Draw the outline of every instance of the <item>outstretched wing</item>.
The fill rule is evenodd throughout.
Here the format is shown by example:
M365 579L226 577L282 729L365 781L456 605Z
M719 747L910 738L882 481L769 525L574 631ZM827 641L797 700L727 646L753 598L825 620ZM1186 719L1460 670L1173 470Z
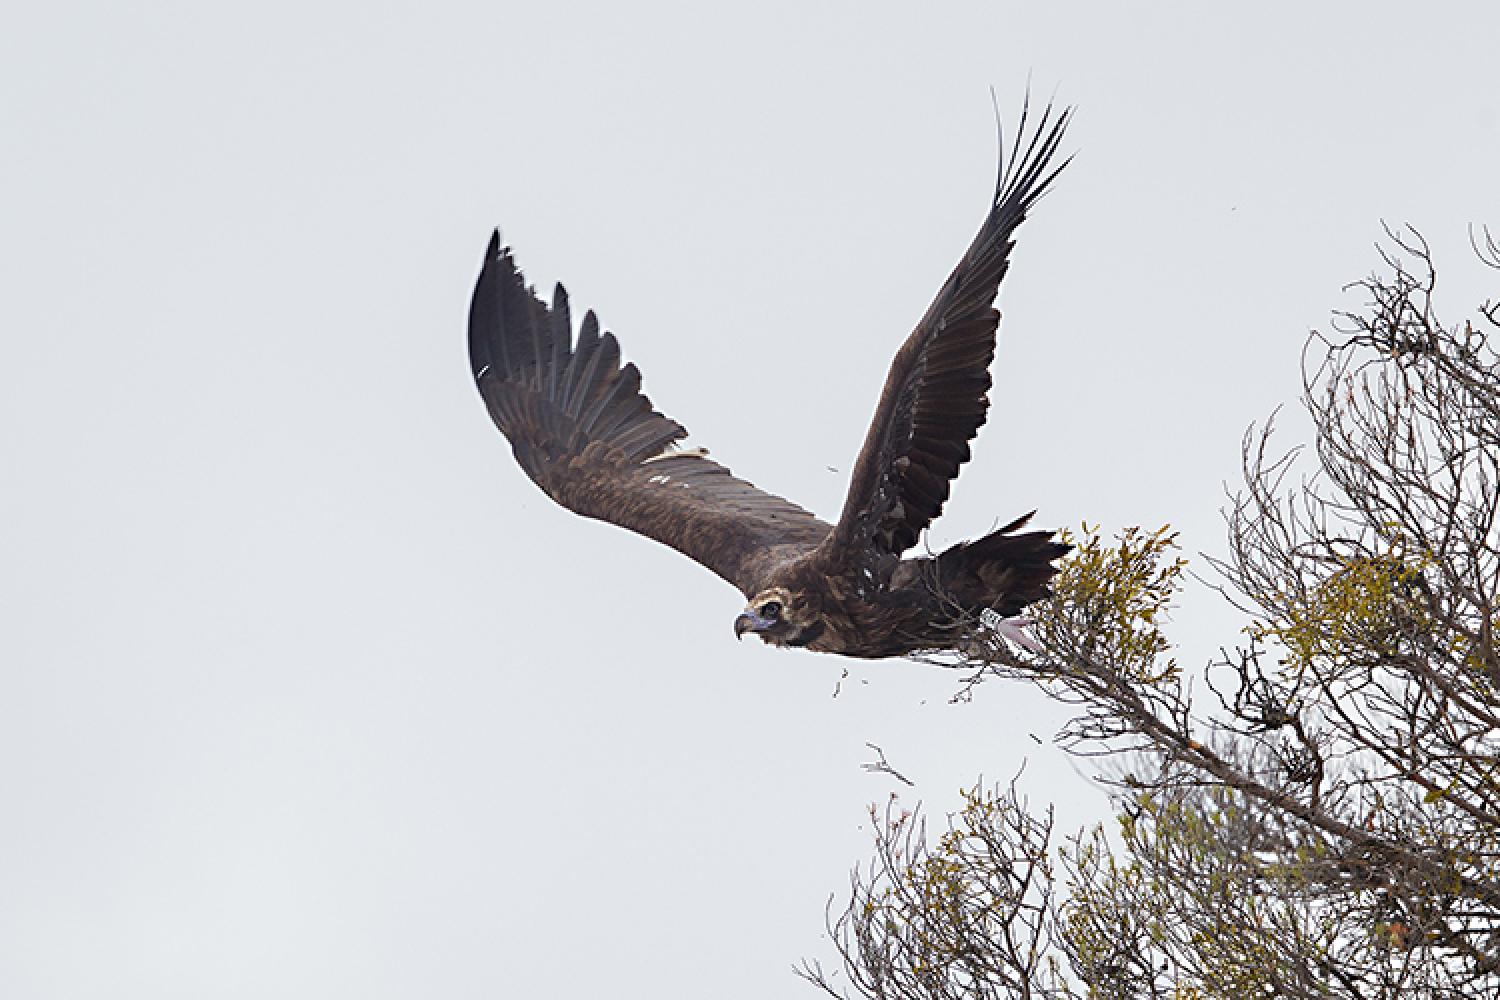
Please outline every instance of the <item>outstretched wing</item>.
M471 304L469 338L472 371L492 418L509 440L522 469L555 501L576 513L620 525L674 547L751 596L761 588L766 570L793 553L810 549L826 538L832 527L796 505L757 489L699 454L674 449L687 434L685 427L655 410L640 389L640 375L633 363L621 366L619 345L611 332L601 334L595 314L588 312L574 341L566 291L558 284L550 310L528 287L496 232L489 245Z
M1006 269L1014 231L1068 161L1049 169L1072 111L1068 108L1055 116L1049 103L1028 139L1029 100L1009 159L1003 156L992 208L969 248L893 361L877 410L855 465L842 515L829 542L833 558L874 550L875 554L898 555L911 547L948 500L950 483L970 456L969 443L985 420L999 315L993 304Z

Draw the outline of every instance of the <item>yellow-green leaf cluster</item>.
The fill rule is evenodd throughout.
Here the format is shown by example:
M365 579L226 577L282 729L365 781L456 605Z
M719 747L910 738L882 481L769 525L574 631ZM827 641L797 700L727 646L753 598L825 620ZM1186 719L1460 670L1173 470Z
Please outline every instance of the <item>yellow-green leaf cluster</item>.
M1075 645L1083 655L1108 664L1134 681L1156 683L1176 678L1176 661L1157 662L1172 646L1162 628L1187 562L1178 554L1177 534L1168 525L1151 531L1133 526L1118 534L1113 543L1104 540L1098 527L1083 524L1078 532L1063 530L1061 539L1075 547L1052 582L1056 615L1050 623L1049 647Z
M1420 565L1413 565L1394 552L1377 556L1344 558L1332 573L1285 601L1280 622L1258 624L1254 630L1258 638L1273 638L1288 650L1295 665L1307 665L1318 659L1341 661L1365 653L1389 653L1402 636L1424 628L1425 611L1413 597L1421 572Z

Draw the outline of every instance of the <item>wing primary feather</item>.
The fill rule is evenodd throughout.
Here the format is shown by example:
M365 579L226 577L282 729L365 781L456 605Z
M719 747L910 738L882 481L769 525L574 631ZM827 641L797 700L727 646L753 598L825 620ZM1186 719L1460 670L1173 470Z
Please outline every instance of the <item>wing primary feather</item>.
M593 430L610 405L626 393L633 394L639 390L640 380L638 370L633 363L627 363L609 382L589 411L579 419L579 431L586 436L593 436Z
M473 298L471 302L469 325L469 345L472 374L477 378L485 369L494 367L496 361L492 338L500 319L501 280L498 274L500 250L500 233L496 228L488 244Z
M550 342L550 324L545 313L545 309L536 298L534 289L527 288L528 295L535 303L530 310L530 336L535 368L533 375L533 383L538 392L545 392L549 361L551 357Z
M586 389L599 348L599 324L593 311L587 311L579 332L578 341L569 369L566 387L559 400L559 408L568 416L577 416L577 401Z
M549 399L558 400L559 379L565 376L571 348L572 330L568 295L561 282L555 284L551 317L552 323L551 343L552 349L548 370L546 392Z
M604 389L617 372L620 353L617 340L611 332L604 332L597 347L594 351L574 401L568 412L569 417L579 418Z
M507 378L522 376L527 366L541 355L535 348L536 336L535 329L537 313L533 305L535 299L525 284L523 276L517 271L507 249L503 257L507 268L502 305L504 326L499 338L504 358L503 366Z
M639 392L638 380L633 392L618 393L614 402L608 406L590 432L590 436L607 443L612 447L621 448L622 439L643 421L651 417L652 411L649 399Z

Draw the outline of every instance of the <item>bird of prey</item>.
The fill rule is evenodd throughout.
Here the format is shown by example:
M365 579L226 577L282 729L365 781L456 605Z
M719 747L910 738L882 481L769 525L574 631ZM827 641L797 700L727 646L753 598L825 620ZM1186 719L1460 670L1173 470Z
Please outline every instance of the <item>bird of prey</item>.
M489 244L470 306L469 339L472 372L489 412L527 475L557 503L583 516L611 522L667 544L710 569L745 594L749 604L733 623L736 636L751 632L772 644L873 659L961 647L989 611L1007 619L1046 593L1056 559L1069 550L1048 531L1023 532L1029 513L979 539L930 555L904 556L940 511L986 413L999 314L994 305L1017 228L1066 164L1051 165L1071 113L1046 107L1030 130L1024 108L1010 156L1003 154L991 206L974 240L896 355L853 472L841 516L832 526L787 500L758 489L699 451L679 448L687 429L652 407L634 363L622 364L618 340L588 311L575 335L566 291L558 284L548 305L529 287L497 230Z

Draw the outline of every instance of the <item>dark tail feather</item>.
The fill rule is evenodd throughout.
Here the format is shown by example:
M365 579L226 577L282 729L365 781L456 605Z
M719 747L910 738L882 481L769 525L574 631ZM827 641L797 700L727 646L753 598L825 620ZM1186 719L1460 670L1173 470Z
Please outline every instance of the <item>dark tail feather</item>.
M1016 534L1034 515L1034 511L982 538L953 546L935 557L938 583L946 597L973 613L987 608L1007 617L1018 614L1024 607L1049 593L1047 583L1058 571L1053 562L1071 550L1071 546L1053 540L1053 531L1038 531Z

